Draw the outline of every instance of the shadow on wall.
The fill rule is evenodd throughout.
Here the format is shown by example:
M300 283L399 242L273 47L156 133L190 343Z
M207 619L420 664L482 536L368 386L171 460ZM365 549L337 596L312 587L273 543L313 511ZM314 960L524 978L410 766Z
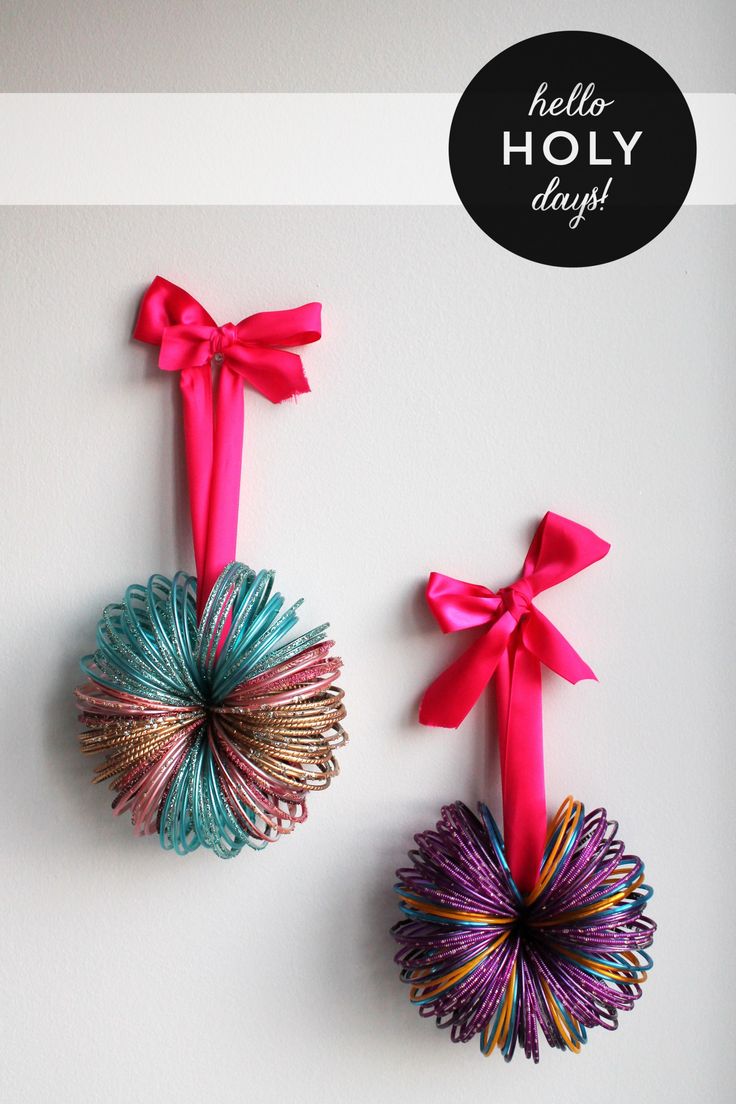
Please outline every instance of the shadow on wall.
M129 579L121 586L118 581L126 566L112 563L110 567L110 587L103 600L82 601L67 624L54 636L65 641L44 706L45 760L49 768L49 783L56 791L49 796L48 809L54 810L52 838L44 840L44 846L69 846L69 833L79 832L101 845L108 839L115 849L131 847L131 833L110 814L111 795L106 783L91 785L94 759L80 754L77 737L80 729L73 689L85 680L78 664L82 656L94 651L96 627L105 605L122 599L126 585L137 580ZM178 376L160 372L156 351L129 338L130 376L139 384L169 387L172 416L166 432L172 444L172 455L163 457L160 469L151 473L142 492L151 498L151 515L164 519L168 503L172 511L169 523L159 525L153 542L147 537L148 546L153 545L157 562L143 568L147 575L162 569L162 565L191 566L192 556L184 443L181 424ZM48 821L41 820L33 830L43 830ZM135 519L122 518L120 524L136 524ZM137 306L131 316L131 332L135 318Z
M78 614L63 637L69 648L58 656L55 679L49 681L49 690L44 706L45 759L48 766L48 784L54 788L54 793L48 796L47 807L56 812L51 822L41 821L38 826L56 829L44 843L44 847L61 847L66 850L76 842L75 837L81 837L78 842L84 847L90 840L103 841L108 836L117 848L124 846L118 824L114 823L109 810L109 791L103 786L91 786L92 763L80 753L78 742L79 727L74 689L84 681L79 664L80 658L93 649L97 616L91 612L86 616Z
M430 731L442 732L449 741L470 741L473 751L473 761L466 794L446 796L445 804L460 799L473 808L478 801L483 801L500 814L500 770L496 722L495 691L492 683L459 728L429 730L419 724L418 715L422 697L428 686L487 630L482 628L447 634L442 633L428 607L425 595L426 580L422 580L409 590L397 620L406 630L405 637L437 638L431 665L426 672L426 681L408 701L406 709L399 719L399 727L404 735L419 742Z
M175 570L192 570L193 556L183 425L178 372L163 372L158 366L158 349L139 342L130 337L130 361L137 377L144 371L146 383L168 389L170 398L170 416L165 423L164 434L171 437L171 456L163 456L160 470L151 473L143 492L156 503L154 516L163 520L167 503L170 511L170 523L158 527L157 555L159 564L175 563Z

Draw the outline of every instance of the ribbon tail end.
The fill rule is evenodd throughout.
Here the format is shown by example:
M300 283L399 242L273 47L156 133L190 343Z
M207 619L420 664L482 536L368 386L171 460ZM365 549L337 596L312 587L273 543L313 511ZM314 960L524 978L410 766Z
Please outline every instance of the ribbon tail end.
M448 729L457 729L464 718L450 717L437 702L427 701L427 695L425 695L422 700L419 707L418 716L419 723L427 727L436 727Z
M448 730L456 730L459 726L459 722L449 720L436 717L431 717L421 710L420 710L418 718L420 724L425 727L442 728Z
M574 685L582 681L591 681L600 682L597 676L593 671L593 670L586 665L584 665L584 669L576 673L574 677L570 681Z

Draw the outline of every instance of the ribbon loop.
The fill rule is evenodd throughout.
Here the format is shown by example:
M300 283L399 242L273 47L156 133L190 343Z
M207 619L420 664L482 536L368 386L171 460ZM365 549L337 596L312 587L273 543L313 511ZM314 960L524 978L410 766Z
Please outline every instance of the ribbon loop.
M321 304L317 302L310 302L299 307L280 311L261 312L250 316L239 323L237 327L239 341L272 347L281 346L299 346L319 340L321 333Z
M453 632L487 623L499 608L500 598L484 586L464 582L436 572L431 572L426 591L426 598L431 610L444 633Z
M596 677L593 672L551 622L533 605L534 596L578 573L607 554L610 545L583 526L552 513L546 513L535 534L518 580L496 592L433 572L427 584L427 601L443 632L486 626L486 631L430 685L422 699L418 718L422 724L458 728L495 674L506 842L511 872L522 892L530 892L538 877L546 832L541 716L541 664L572 683Z
M156 276L147 290L142 301L133 336L138 340L160 346L165 330L169 327L177 325L215 327L214 320L200 303L183 289L160 276Z

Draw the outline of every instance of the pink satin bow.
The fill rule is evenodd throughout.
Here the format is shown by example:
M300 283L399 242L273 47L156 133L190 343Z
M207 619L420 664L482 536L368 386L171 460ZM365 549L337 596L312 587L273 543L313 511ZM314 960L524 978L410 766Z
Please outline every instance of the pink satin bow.
M538 527L517 582L496 592L433 572L427 585L427 602L444 633L485 625L489 629L431 684L421 701L419 717L422 724L457 728L495 674L506 849L512 875L523 894L531 891L538 876L545 843L547 823L543 760L541 691L541 663L572 683L596 676L549 620L533 604L534 596L574 575L605 556L611 546L582 525L548 512Z
M193 540L198 582L198 609L200 616L212 587L224 565L235 559L243 434L243 386L245 381L275 404L310 390L299 355L281 347L312 343L321 337L321 304L314 302L290 310L256 313L235 324L217 325L204 307L186 291L157 275L144 295L133 336L141 341L160 346L159 367L167 371L180 371ZM210 365L220 366L216 411L213 402Z
M271 401L277 403L309 390L300 356L281 347L298 346L316 341L321 337L321 304L313 302L294 309L256 313L236 324L228 323L219 327L201 304L185 291L158 275L145 293L133 336L139 340L160 346L159 366L166 371L209 366L213 358L234 371Z

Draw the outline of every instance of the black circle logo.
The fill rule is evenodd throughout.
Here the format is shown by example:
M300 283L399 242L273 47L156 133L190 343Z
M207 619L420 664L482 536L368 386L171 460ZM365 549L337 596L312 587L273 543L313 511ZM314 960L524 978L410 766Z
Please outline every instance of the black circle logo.
M449 149L451 173L461 202L478 226L499 244L519 256L545 264L567 267L598 265L622 258L646 245L668 225L685 200L695 170L696 140L692 117L683 95L668 73L646 53L621 40L593 32L563 31L536 36L518 43L493 58L474 77L460 99L451 126Z

